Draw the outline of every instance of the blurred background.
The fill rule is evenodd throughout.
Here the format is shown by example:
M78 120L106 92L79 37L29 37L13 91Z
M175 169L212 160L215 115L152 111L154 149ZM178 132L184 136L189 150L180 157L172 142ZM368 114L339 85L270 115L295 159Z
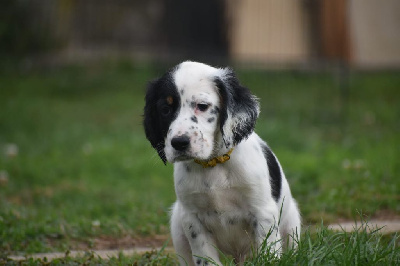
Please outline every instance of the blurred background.
M158 61L188 59L256 63L268 66L291 67L301 67L311 63L342 62L358 68L398 68L400 64L400 5L398 0L387 0L383 2L374 0L301 0L295 1L253 0L215 1L211 0L197 1L171 0L118 0L114 1L100 0L6 0L1 2L1 18L0 22L1 50L2 54L11 55L49 62L81 61L106 56L117 56Z
M168 237L168 211L175 199L171 165L164 166L145 138L142 123L145 90L148 82L183 60L195 60L218 66L230 65L234 68L241 82L260 98L262 111L255 131L268 142L280 160L302 213L304 226L370 217L381 219L400 219L400 0L191 0L1 0L0 5L0 260L3 254L41 252L74 249L113 249L152 244L161 246Z

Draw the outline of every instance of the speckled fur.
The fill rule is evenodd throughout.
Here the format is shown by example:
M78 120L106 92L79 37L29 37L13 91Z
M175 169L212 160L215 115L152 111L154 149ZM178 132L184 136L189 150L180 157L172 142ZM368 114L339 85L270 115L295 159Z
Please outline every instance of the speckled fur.
M146 135L163 160L174 163L174 181L177 200L171 210L171 233L175 249L179 257L181 265L205 265L209 264L205 257L220 265L218 251L232 255L238 263L242 263L251 252L252 248L257 249L269 234L267 241L279 255L283 247L296 245L291 236L300 234L300 215L296 203L291 194L289 186L278 160L264 141L253 131L259 112L258 101L247 89L240 85L232 70L225 68L215 68L204 64L192 62L184 62L176 67L160 80L152 83L148 90L144 115ZM211 168L204 168L192 159L206 160L223 154L234 147L230 160ZM174 139L183 137L188 140L184 148L178 148L172 144ZM156 119L163 112L164 120ZM156 128L160 131L159 135L152 131Z

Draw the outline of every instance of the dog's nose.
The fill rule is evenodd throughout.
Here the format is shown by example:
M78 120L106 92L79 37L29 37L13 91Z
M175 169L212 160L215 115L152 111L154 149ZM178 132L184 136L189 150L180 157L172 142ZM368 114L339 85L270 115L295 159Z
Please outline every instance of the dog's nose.
M183 151L187 149L190 143L190 138L188 136L184 135L176 137L175 137L171 140L171 144L174 149L179 151Z

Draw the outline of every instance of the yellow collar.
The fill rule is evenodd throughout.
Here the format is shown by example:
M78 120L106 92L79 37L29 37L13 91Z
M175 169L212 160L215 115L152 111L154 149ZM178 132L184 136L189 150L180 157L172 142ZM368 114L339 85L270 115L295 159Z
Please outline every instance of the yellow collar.
M217 163L224 163L230 159L230 154L232 153L233 149L232 147L227 153L220 156L215 157L207 161L203 161L196 159L194 159L194 163L195 162L203 166L203 168L213 167L217 165Z

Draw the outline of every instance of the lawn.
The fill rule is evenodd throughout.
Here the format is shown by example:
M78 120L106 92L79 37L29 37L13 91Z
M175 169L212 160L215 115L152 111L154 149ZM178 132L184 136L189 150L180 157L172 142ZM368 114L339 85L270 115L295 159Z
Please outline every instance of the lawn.
M164 166L145 138L141 123L146 83L163 72L165 67L123 62L112 62L86 66L73 66L24 71L3 71L0 76L0 254L44 252L58 250L64 251L83 243L90 247L96 238L106 236L117 238L126 236L141 237L168 234L168 210L175 198L171 165ZM355 219L362 213L367 216L394 215L400 212L400 134L400 76L398 72L350 72L344 82L333 72L269 71L241 69L237 71L240 80L260 98L262 110L256 130L271 146L283 166L295 197L298 201L305 225L332 222L342 219Z

